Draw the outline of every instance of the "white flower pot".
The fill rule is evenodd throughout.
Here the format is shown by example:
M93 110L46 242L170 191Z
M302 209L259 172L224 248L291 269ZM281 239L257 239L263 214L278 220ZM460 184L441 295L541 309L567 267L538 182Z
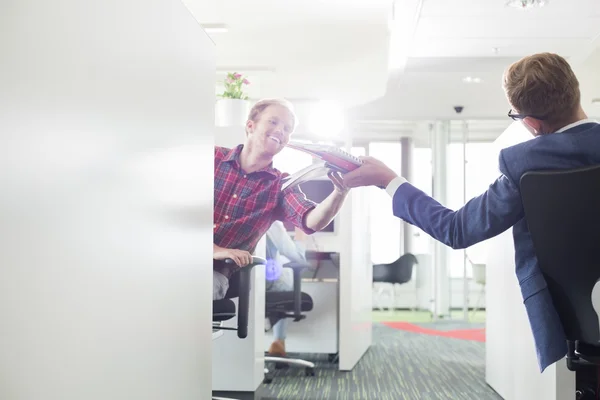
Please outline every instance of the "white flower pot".
M226 99L218 99L215 108L215 125L220 127L239 126L245 126L251 107L250 101L246 100L224 98Z

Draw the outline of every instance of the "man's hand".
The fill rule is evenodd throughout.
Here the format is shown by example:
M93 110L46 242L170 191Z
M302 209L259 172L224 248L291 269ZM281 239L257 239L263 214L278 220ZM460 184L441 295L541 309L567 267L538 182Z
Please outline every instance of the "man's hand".
M344 186L351 188L363 186L376 186L384 188L398 175L382 162L372 157L359 157L363 161L363 165L356 169L348 173L344 174L343 179Z
M327 174L328 178L331 180L334 185L336 191L340 194L345 194L347 193L349 189L344 183L343 176L342 178L341 174L337 171L330 170Z
M239 267L244 267L252 262L252 255L247 251L234 249L230 249L224 248L214 245L213 248L213 259L218 260L224 260L228 258L232 259Z

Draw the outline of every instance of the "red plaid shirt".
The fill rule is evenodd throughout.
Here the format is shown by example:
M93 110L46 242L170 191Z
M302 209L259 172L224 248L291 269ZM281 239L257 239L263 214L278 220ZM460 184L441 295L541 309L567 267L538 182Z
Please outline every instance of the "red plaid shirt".
M283 174L271 166L258 171L246 174L240 166L239 158L243 145L239 145L232 149L220 147L215 147L214 194L214 244L226 248L245 250L253 252L258 242L267 231L275 220L288 221L308 233L314 233L304 225L304 216L317 205L313 202L308 200L298 186L281 191Z

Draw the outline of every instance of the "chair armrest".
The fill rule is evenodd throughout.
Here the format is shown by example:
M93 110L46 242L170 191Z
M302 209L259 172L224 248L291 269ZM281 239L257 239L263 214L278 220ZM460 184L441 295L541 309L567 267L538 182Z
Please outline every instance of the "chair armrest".
M302 271L310 266L310 265L291 262L284 265L283 264L283 268L289 268L293 270L293 282L294 304L294 320L298 321L302 319L301 308L301 275Z
M247 337L248 329L249 301L251 277L250 275L254 266L262 264L266 264L266 260L264 258L252 256L252 263L239 269L239 287L238 310L237 312L238 318L237 336L242 339ZM229 264L234 263L233 259L226 259L225 262Z

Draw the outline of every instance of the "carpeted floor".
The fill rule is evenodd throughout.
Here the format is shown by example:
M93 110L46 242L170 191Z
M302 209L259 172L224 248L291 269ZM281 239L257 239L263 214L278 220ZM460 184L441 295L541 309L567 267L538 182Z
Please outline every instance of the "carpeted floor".
M328 364L326 356L318 356L302 355L304 359L316 362L316 377L306 377L302 368L293 367L289 369L275 371L273 383L267 385L262 385L256 394L263 400L285 399L290 400L317 400L321 399L344 400L462 400L501 400L501 397L486 385L484 377L485 360L483 343L473 340L458 339L436 335L423 334L389 327L375 323L373 329L373 345L352 372L339 372L336 365ZM419 326L432 329L446 329L450 326L444 326L422 323ZM454 324L450 329L457 328Z

